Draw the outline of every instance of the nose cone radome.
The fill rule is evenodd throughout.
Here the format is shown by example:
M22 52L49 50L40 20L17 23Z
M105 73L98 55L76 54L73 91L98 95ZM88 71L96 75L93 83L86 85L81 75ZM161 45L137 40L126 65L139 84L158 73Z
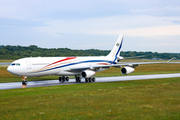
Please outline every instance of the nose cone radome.
M12 74L15 74L15 71L14 71L12 66L8 66L7 71Z
M10 66L8 66L7 71L10 72L11 70Z

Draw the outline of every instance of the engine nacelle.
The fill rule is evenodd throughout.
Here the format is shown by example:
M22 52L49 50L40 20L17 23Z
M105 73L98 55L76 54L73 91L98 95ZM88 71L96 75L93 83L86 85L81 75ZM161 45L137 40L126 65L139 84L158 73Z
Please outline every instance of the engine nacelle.
M127 67L123 67L121 70L121 73L124 74L129 74L134 72L136 70L134 68L126 66Z
M93 76L97 73L91 70L86 70L81 73L82 77L87 78L88 78Z

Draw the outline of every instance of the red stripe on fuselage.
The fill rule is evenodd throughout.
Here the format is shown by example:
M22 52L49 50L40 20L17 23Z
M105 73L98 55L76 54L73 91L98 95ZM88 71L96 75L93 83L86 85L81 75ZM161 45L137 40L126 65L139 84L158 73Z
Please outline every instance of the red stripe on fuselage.
M108 65L108 63L98 63L98 65Z
M47 67L55 64L58 63L69 60L77 58L75 57L67 57L67 58L57 61L46 66Z

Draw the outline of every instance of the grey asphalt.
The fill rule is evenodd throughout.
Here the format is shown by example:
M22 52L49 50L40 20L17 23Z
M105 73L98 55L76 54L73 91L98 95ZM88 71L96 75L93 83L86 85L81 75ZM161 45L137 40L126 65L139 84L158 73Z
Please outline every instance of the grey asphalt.
M29 81L27 86L26 87L22 86L22 82L5 83L0 83L0 90L11 89L23 88L36 87L48 86L61 85L79 84L87 84L84 79L83 78L81 83L77 83L76 84L75 79L70 79L69 82L65 82L63 83L58 81L60 80L54 80L38 81ZM109 82L122 81L139 80L155 79L160 78L167 78L180 77L180 73L176 73L178 74L164 74L148 75L143 75L127 76L110 77L98 77L96 78L96 82Z

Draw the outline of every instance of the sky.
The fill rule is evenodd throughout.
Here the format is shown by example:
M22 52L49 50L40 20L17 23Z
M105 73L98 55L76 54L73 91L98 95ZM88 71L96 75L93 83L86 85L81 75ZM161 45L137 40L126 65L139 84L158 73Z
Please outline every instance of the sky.
M0 0L0 45L18 45L25 46L36 45L43 48L59 48L82 49L90 49L111 50L120 33L124 35L122 51L148 51L164 53L164 52L173 53L180 53L180 0L105 0L29 0Z

